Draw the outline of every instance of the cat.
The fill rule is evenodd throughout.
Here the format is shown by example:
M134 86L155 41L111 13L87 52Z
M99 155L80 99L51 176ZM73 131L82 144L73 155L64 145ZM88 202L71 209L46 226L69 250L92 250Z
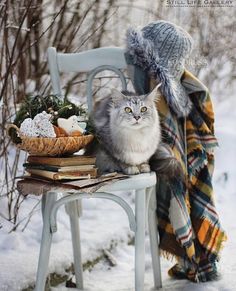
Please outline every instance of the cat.
M156 109L155 102L159 94L158 92L159 84L152 92L146 95L138 96L134 94L126 92L120 92L114 89L110 97L104 98L99 102L95 106L91 116L92 121L99 144L96 148L96 165L101 173L118 171L130 175L150 172L149 160L155 153L161 141L161 131L158 113Z

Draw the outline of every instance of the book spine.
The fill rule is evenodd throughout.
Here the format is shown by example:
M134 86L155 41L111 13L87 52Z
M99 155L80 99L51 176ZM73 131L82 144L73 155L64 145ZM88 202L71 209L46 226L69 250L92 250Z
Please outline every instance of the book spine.
M82 176L87 175L96 176L97 174L97 168L95 168L91 170L74 171L72 172L58 172L57 175L66 176Z
M58 172L59 171L59 167L47 165L34 164L24 163L23 165L26 169L30 169L45 170L54 172Z
M53 176L53 180L74 180L75 178L78 179L89 179L93 177L89 174L85 175L80 175L76 176L72 175L64 175L56 174Z
M32 169L27 169L27 170L30 174L48 178L49 179L55 180L70 179L83 179L87 178L87 179L91 178L95 178L97 173L97 169L95 169L92 171L87 171L83 172L79 171L75 172L53 172L44 170Z
M40 157L29 156L27 160L28 163L44 165L57 166L57 167L70 166L89 165L94 165L96 160L95 158L91 158L91 157L86 158L84 157L80 159L70 158L47 158L47 159Z
M32 169L43 170L55 172L68 172L85 171L89 171L94 169L95 167L95 165L83 165L75 166L61 167L46 165L40 164L36 164L24 163L23 166L27 169Z

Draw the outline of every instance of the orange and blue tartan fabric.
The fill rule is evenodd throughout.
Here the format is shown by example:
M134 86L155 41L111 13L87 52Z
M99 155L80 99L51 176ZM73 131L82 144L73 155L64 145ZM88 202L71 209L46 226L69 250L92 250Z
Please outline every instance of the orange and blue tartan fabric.
M214 165L214 149L217 145L217 141L214 135L214 114L209 93L206 87L195 77L186 70L182 78L182 83L191 98L193 105L191 112L186 119L177 118L167 105L163 96L157 103L157 107L161 121L163 141L171 147L174 155L179 162L186 177L186 181L183 183L180 178L176 177L169 179L162 176L158 176L157 191L157 208L158 226L160 237L160 245L163 255L176 257L178 262L176 265L169 270L169 275L179 278L186 278L195 282L202 282L216 279L218 275L217 270L216 263L219 259L219 254L222 247L222 243L226 240L226 235L222 229L220 224L218 215L215 207L212 183L212 177ZM151 80L150 87L155 87L155 80ZM187 153L185 149L185 143L187 146ZM184 134L184 128L186 128L186 134Z

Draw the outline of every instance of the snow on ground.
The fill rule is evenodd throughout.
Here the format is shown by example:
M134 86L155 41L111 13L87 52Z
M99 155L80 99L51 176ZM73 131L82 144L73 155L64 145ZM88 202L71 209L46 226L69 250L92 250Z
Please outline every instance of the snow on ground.
M3 225L1 232L0 243L0 291L11 291L20 290L30 285L34 282L36 272L41 235L42 223L40 210L38 209L23 233L20 228L15 232L7 233L7 224ZM129 230L126 214L114 203L99 199L90 199L83 202L83 216L81 219L81 234L83 261L93 260L100 255L103 248L109 248L112 240L122 240L127 242ZM58 231L53 237L53 242L50 262L49 271L63 274L65 269L71 265L72 259L72 252L69 220L63 208L58 215ZM31 208L36 202L29 198L24 208Z
M223 225L228 235L228 239L222 252L219 267L223 277L217 282L198 284L191 283L186 280L178 281L168 278L167 269L175 263L161 258L163 285L163 290L200 291L231 291L236 290L236 233L235 216L236 194L236 156L235 152L236 134L233 130L236 118L236 112L230 109L235 108L236 100L232 99L215 105L216 115L216 134L219 139L220 146L216 152L216 166L214 178L215 193L217 208ZM109 248L112 239L120 241L117 248L111 251L117 262L117 266L111 268L106 261L102 260L90 271L84 271L84 283L87 291L113 291L134 290L134 246L127 244L129 233L128 222L124 212L115 203L105 200L84 200L84 209L81 221L81 233L83 261L95 259L101 253L100 249ZM40 210L38 206L27 228L22 232L20 227L14 232L8 233L12 226L3 221L0 239L0 291L14 291L21 290L34 282L36 272L42 225ZM54 236L50 261L49 271L63 274L65 269L70 266L72 259L72 252L68 218L63 208L58 215L58 231ZM153 284L151 261L148 237L146 243L147 254L146 258L145 291L151 291ZM21 219L36 203L35 199L28 198L21 210ZM67 288L63 285L52 288L53 291L76 290ZM131 196L126 196L127 199L131 200Z

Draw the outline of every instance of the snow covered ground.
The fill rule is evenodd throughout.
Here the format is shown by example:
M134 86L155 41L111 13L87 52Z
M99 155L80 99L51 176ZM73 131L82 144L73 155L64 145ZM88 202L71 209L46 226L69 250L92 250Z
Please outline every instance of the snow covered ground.
M235 151L236 133L233 127L236 120L236 113L234 109L236 105L236 100L232 99L219 104L215 103L216 116L216 132L220 145L216 152L216 166L214 180L216 203L222 224L228 235L228 239L222 252L219 267L223 276L219 281L201 284L194 284L185 280L179 281L171 279L167 276L167 270L174 263L161 259L163 284L163 290L200 291L231 291L236 290L236 227L235 223L236 187L236 155ZM100 255L103 249L108 249L113 241L118 241L118 246L111 251L116 260L118 264L112 268L104 258L89 271L84 271L84 283L87 291L113 291L134 290L134 245L127 244L130 233L125 213L116 204L103 200L84 200L84 211L81 220L81 228L83 261L93 260ZM12 226L2 221L3 227L0 231L0 291L12 291L21 290L33 284L35 279L42 225L40 209L38 204L37 209L32 217L28 226L23 232L21 226L14 232L8 233ZM68 218L63 209L58 216L58 231L54 236L50 261L49 271L63 274L72 263L72 253ZM146 239L146 245L147 253L146 260L145 291L152 289L153 281L148 239ZM35 199L28 198L21 209L21 218L25 217L28 212L36 203ZM66 288L62 285L52 288L53 291L74 290ZM132 196L125 197L132 202Z

